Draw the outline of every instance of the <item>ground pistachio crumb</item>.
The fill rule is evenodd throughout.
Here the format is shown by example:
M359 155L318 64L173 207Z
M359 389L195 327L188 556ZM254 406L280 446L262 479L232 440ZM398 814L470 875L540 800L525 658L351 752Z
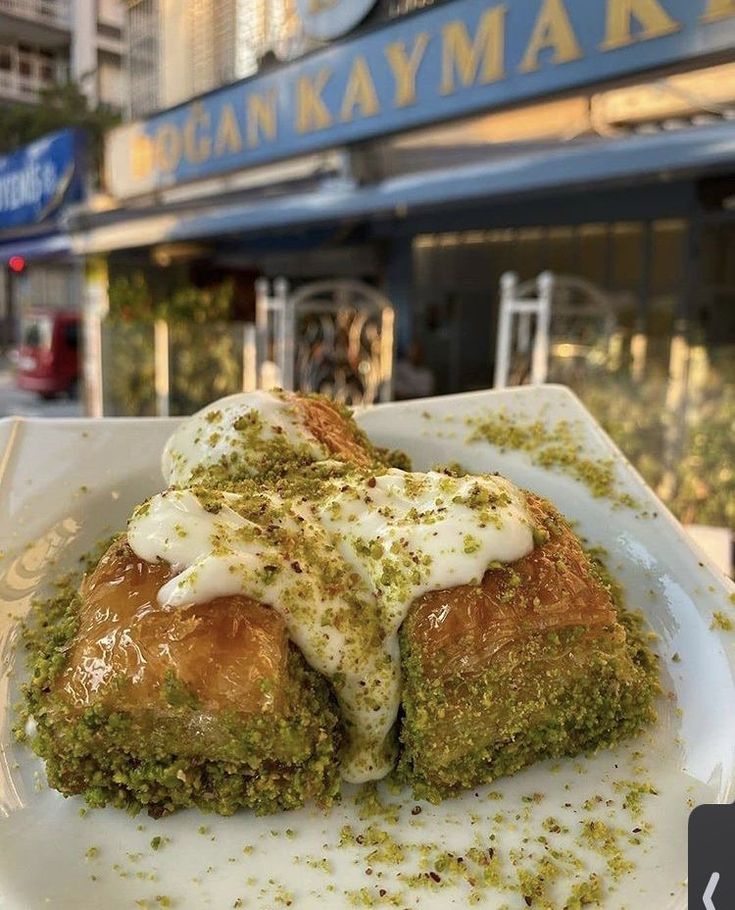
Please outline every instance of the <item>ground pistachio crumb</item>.
M638 817L642 814L643 804L643 798L649 795L658 796L658 791L650 782L632 781L616 781L613 786L616 792L623 793L624 797L623 802L623 808L630 812L633 816Z
M724 631L732 631L734 627L733 622L727 615L720 611L715 611L712 616L712 621L710 627L712 630L716 629Z
M382 799L378 786L376 782L370 782L362 785L356 793L354 801L358 811L358 816L361 821L378 818L390 824L397 824L401 805Z
M603 897L601 883L597 875L593 875L586 881L573 886L569 897L564 905L564 910L583 910L583 908L593 904L599 905Z
M526 421L503 412L488 412L476 417L468 417L465 422L471 431L466 441L470 443L486 441L502 449L526 451L535 465L543 467L556 468L585 484L595 498L607 498L617 505L636 509L641 506L630 494L620 491L616 475L614 459L606 458L594 459L587 456L581 439L582 429L577 423L561 420L550 426L542 420Z

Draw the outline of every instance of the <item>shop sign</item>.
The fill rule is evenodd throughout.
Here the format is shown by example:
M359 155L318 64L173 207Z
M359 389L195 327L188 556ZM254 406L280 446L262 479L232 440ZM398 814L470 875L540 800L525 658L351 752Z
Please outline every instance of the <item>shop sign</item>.
M49 135L5 157L0 157L0 230L34 225L45 221L53 216L63 203L81 200L83 188L82 157L83 151L83 136L78 131L69 129Z
M656 68L695 62L717 54L731 53L735 45L735 0L454 0L332 45L316 53L111 132L106 141L106 169L108 189L120 199L293 156L607 81ZM364 4L335 4L353 9Z
M376 0L297 0L297 6L304 30L309 36L319 40L332 40L346 34L355 28L366 17L368 13L376 4Z

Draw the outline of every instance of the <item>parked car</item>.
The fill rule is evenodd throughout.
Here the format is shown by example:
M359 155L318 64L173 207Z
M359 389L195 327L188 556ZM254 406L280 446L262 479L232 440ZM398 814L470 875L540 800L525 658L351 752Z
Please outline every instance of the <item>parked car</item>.
M63 393L75 396L78 390L80 371L79 341L80 337L80 314L74 311L32 310L23 322L21 344L18 350L16 380L18 388L36 392L44 398L51 398Z

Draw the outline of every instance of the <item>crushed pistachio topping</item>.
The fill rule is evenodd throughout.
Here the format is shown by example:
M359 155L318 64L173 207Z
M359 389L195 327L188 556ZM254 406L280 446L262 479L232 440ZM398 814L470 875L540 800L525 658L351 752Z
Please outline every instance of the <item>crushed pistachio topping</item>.
M503 450L509 449L527 452L533 463L541 467L557 469L571 476L585 485L595 498L605 498L617 505L636 509L641 506L633 497L619 489L614 459L590 459L581 440L581 428L573 422L561 420L550 426L542 420L527 421L499 411L465 419L471 431L466 441L470 443L485 441Z
M721 611L715 611L712 616L711 629L714 629L724 631L732 631L735 626L731 618Z

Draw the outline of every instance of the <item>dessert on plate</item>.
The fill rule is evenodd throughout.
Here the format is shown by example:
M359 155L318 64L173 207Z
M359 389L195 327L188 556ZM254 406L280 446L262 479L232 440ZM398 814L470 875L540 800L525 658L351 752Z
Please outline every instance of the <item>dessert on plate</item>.
M113 805L158 816L191 805L228 815L243 807L262 813L301 806L311 799L328 806L338 795L341 779L358 784L396 774L419 797L438 800L547 758L597 750L637 733L653 721L657 669L639 628L611 582L552 504L498 476L410 471L405 458L372 445L347 411L319 397L274 391L230 396L183 421L168 441L161 460L167 488L140 505L78 586L69 586L36 608L30 639L34 665L25 708L36 724L30 744L45 759L49 783L66 795L82 794L92 806Z

